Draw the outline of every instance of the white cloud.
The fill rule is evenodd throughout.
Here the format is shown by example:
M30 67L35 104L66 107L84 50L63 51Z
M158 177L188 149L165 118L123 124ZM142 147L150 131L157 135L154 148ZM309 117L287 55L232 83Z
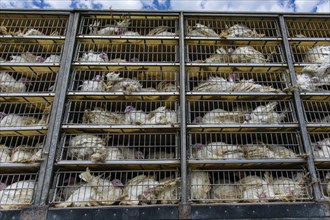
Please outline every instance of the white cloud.
M66 9L70 8L71 2L71 0L44 0L44 3L48 4L50 8Z
M296 10L296 11L301 12L309 12L316 8L316 7L319 2L319 0L295 0Z
M33 0L25 0L21 1L15 0L17 1L9 0L0 0L0 8L37 8L35 4L34 5Z
M327 0L321 3L317 6L317 10L315 11L320 12L325 12L330 13L330 0Z
M136 9L137 10L142 9L143 5L141 1L131 0L124 0L120 1L116 0L115 1L109 0L97 0L97 2L101 3L104 7L102 8L107 9L111 6L112 6L112 9L119 9L126 10L124 9L132 10Z

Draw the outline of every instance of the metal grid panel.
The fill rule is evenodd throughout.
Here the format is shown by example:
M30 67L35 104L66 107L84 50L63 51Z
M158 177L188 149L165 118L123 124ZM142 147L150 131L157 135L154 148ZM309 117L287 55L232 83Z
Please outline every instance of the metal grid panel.
M245 170L238 170L211 171L200 170L192 170L189 177L190 183L190 200L198 202L208 203L212 202L223 203L238 203L236 202L251 203L280 202L304 202L312 199L307 173L303 170L273 170L275 169L263 170L258 169L256 170L249 169Z
M105 71L101 70L77 70L72 73L73 75L69 89L69 91L94 92L124 92L124 94L129 94L132 92L178 92L178 73L175 71L159 71L141 70L133 71L121 70L114 72ZM117 76L119 73L119 79L114 81L112 80L112 76Z
M330 59L330 44L328 43L321 42L312 43L315 45L313 45L306 43L296 43L298 44L293 43L291 44L291 48L293 56L293 60L294 64L321 64L329 61Z
M50 36L63 36L66 34L66 30L67 26L68 16L50 16L38 15L40 16L34 15L15 15L15 16L7 14L3 14L0 16L1 20L1 25L2 29L0 31L0 35L4 35L24 37L29 36L33 37Z
M62 51L62 43L47 44L43 43L44 44L38 43L2 43L0 46L0 62L10 62L11 64L22 63L26 63L41 64L39 63L50 64L59 63Z
M239 124L287 124L297 123L294 109L291 101L276 100L272 101L238 101L189 101L188 110L189 117L187 122L190 124L205 124L203 125L212 124L216 125Z
M305 117L306 122L312 124L329 124L330 122L330 105L329 101L319 101L307 100L303 100L303 105L304 109Z
M21 136L8 135L6 136L0 136L0 163L29 163L38 162L42 159L42 155L43 147L45 139L45 135Z
M177 125L179 122L179 115L178 117L179 108L176 101L99 101L86 100L82 101L69 101L67 108L67 115L64 124L69 125L81 124L86 125L148 125Z
M288 32L288 36L292 38L330 38L330 19L328 18L316 18L308 17L310 18L303 17L299 17L295 18L291 17L287 17L286 19L286 23Z
M23 208L32 204L33 202L33 196L35 189L37 179L39 174L31 173L22 173L18 174L14 173L9 174L0 174L0 209L18 209Z
M328 199L330 196L330 170L328 169L317 169L318 178L319 178L322 191L322 197Z
M309 133L309 138L311 142L313 152L315 159L323 159L330 160L330 134L328 133L316 133L312 132L314 133Z
M146 134L142 133L126 134L114 134L106 133L94 134L83 133L85 134L74 135L66 134L63 136L61 146L58 150L57 159L59 161L71 161L75 160L86 161L119 161L132 160L137 161L160 160L174 160L179 159L179 144L178 142L179 138L178 133L153 133Z
M114 36L112 35L121 36L154 36L158 37L177 36L178 34L178 17L174 16L155 16L141 15L137 16L131 15L122 15L124 16L116 15L99 15L101 16L93 15L88 15L81 17L80 27L78 33L80 35L107 36Z
M189 133L189 151L190 159L197 160L251 160L251 162L256 159L294 159L301 158L305 156L299 133L295 132L278 132L274 133L264 132L253 133L249 132L239 133L220 133L212 132L202 133Z
M28 72L4 71L0 71L0 93L33 93L42 92L47 93L54 92L55 88L55 84L57 76L57 73L52 71L46 72L36 71L38 72Z
M180 179L178 171L173 170L135 171L87 171L86 172L64 171L57 172L54 179L53 188L53 193L50 198L50 203L54 205L58 208L73 207L96 206L123 205L135 205L158 204L174 204L179 202L180 194Z
M195 45L186 45L187 53L186 62L201 63L239 63L260 64L284 64L286 63L282 49L281 45L278 43L274 43L274 45L264 45L258 44L246 46L230 45L209 45L203 44Z
M223 16L209 17L198 17L200 16L188 17L186 20L186 27L185 31L186 36L207 37L224 37L228 38L237 37L281 37L277 20L275 18L263 17L241 17L237 16L227 17ZM209 31L211 28L214 32ZM209 34L214 33L211 35Z
M160 44L152 43L147 45L145 44L132 44L128 43L122 44L115 44L117 43L109 44L96 43L92 44L79 42L76 51L76 55L74 59L75 62L88 63L94 62L95 63L119 63L134 62L132 63L141 62L157 62L161 63L166 62L178 62L178 55L177 46L172 44Z
M35 103L29 103L7 102L0 102L0 108L3 112L0 112L0 117L1 121L0 122L1 128L10 127L19 127L40 126L46 126L48 123L49 113L51 109L51 104L43 102Z
M187 86L187 91L196 92L267 92L280 93L285 89L290 87L291 85L288 73L285 71L273 72L269 73L259 72L239 72L237 71L229 73L222 73L210 71L202 71L204 72L188 70L187 72L187 76L189 80Z

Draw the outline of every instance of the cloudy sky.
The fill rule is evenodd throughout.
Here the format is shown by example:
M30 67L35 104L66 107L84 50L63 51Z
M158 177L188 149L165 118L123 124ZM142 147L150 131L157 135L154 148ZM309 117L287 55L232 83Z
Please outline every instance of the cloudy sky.
M330 12L330 0L0 0L0 8L42 8L49 9L47 8L66 9L74 8L95 9L109 9L110 5L114 9L135 9L139 10L143 9L152 10L201 10L224 11L262 11L267 12L271 11L276 12Z

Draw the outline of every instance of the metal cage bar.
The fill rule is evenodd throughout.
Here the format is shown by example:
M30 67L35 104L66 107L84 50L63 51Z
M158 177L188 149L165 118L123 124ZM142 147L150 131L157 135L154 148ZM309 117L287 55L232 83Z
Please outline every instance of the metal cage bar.
M137 15L126 15L112 14L110 15L83 15L81 19L79 28L78 35L107 36L153 36L158 37L177 36L179 31L178 22L178 16L165 16L167 15L159 16Z
M60 171L55 174L53 185L53 192L50 198L50 203L58 208L73 207L96 206L123 205L128 205L133 206L137 205L158 204L174 204L179 202L180 194L180 184L181 180L178 171L174 170L170 170L126 171L91 171L87 170L86 172L68 171ZM88 176L89 179L85 179L84 176Z
M311 190L309 186L308 175L304 170L292 170L288 169L284 170L278 170L270 169L266 170L254 169L243 169L238 170L223 170L219 171L205 170L192 170L189 175L190 185L190 200L194 202L206 203L210 203L214 202L219 203L235 203L239 202L246 203L289 202L304 202L312 199Z
M12 173L8 174L0 174L0 181L1 185L0 196L0 205L1 209L17 209L24 208L31 205L34 202L33 199L34 192L36 187L35 187L38 180L38 174L34 173Z
M57 162L66 161L71 161L75 160L82 161L98 161L103 162L132 160L136 161L165 160L178 160L180 157L180 145L178 142L179 138L178 133L150 133L146 134L142 133L118 134L104 133L84 133L76 135L66 134L62 137L61 145L58 150L57 157Z
M0 35L8 36L29 37L33 37L56 36L65 36L66 34L67 24L68 20L68 16L61 16L53 15L49 16L41 15L18 15L17 13L13 19L13 15L5 14L1 14L0 18L1 20L1 25L3 28Z
M288 37L291 38L330 38L330 19L328 18L314 18L312 17L306 18L298 17L300 18L292 17L286 17L285 19L288 32Z
M330 105L328 101L319 101L307 100L303 100L303 105L305 116L305 121L309 124L329 124L330 122Z
M290 42L292 52L293 60L294 64L321 64L329 61L330 57L329 52L330 54L330 45L329 43L319 42L313 43L311 46L311 44L307 42L297 43L297 44L293 42L291 44Z
M250 161L263 159L268 160L293 159L304 158L305 156L304 150L300 140L300 135L296 132L261 132L255 133L251 132L237 133L233 133L229 132L225 133L210 132L204 133L205 132L193 133L189 133L189 148L187 148L190 160L234 160L238 163L245 159Z
M53 64L57 64L60 62L62 51L62 44L60 43L49 44L43 43L2 43L0 46L0 62L8 62L12 64L23 63L39 64L41 63L50 65Z
M320 181L321 188L322 198L327 199L330 197L330 170L328 169L317 169L317 174Z
M20 72L12 71L0 71L0 91L2 94L7 93L49 93L54 92L55 88L55 84L58 73L53 71L37 71L33 72L27 71Z
M309 132L309 137L311 144L315 160L319 160L320 159L329 161L330 159L330 135L329 133L315 132L311 132L310 134Z
M21 136L13 135L8 135L6 136L0 136L0 163L27 163L25 164L40 162L43 158L43 149L46 135Z
M217 37L234 38L238 37L247 38L258 38L263 37L270 38L281 37L278 24L276 19L268 17L236 17L238 16L232 17L219 16L209 17L195 16L193 17L187 17L186 20L185 34L189 37Z

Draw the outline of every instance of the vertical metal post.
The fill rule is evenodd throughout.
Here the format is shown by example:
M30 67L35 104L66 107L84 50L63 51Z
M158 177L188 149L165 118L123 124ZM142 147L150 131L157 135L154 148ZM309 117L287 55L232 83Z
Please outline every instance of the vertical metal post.
M180 12L179 19L179 26L180 30L179 39L179 43L180 65L180 110L181 119L180 117L181 123L180 131L181 161L181 202L179 206L179 219L189 219L191 216L191 207L188 203L188 194L187 183L188 185L187 176L187 152L186 139L187 135L186 122L186 94L186 89L185 59L185 55L184 22L184 16L183 12Z
M56 91L51 113L48 132L45 146L46 146L45 150L48 154L47 160L43 161L40 168L39 177L37 188L37 194L35 198L35 204L41 206L45 206L47 202L49 192L52 179L52 175L54 162L56 154L56 150L58 143L63 115L65 106L66 93L69 82L69 77L71 69L71 63L73 55L75 42L75 37L78 25L79 13L75 12L70 15L67 33L64 45L64 48L61 61L61 65L56 85Z
M308 137L308 132L305 121L304 116L302 103L300 95L298 90L294 90L293 95L295 106L297 116L303 144L307 155L308 155L307 159L307 163L312 183L314 198L317 201L321 199L321 191L320 186L318 183L314 161L312 150ZM294 68L290 46L288 39L286 24L283 15L280 15L279 17L282 36L285 52L286 57L290 74L290 78L293 85L297 84L295 71Z

